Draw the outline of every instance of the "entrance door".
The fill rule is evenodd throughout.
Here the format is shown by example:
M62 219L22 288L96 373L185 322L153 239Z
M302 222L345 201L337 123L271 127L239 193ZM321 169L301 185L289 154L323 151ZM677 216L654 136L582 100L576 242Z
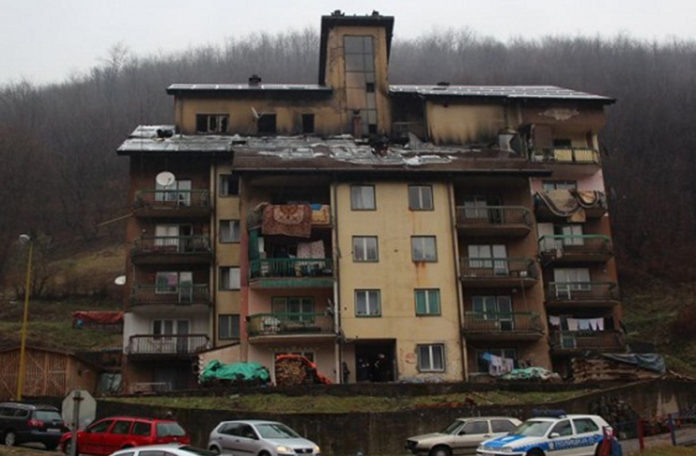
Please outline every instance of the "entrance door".
M355 369L357 381L386 382L394 381L397 377L397 366L395 360L395 341L364 342L356 343L355 353L356 357L356 364Z

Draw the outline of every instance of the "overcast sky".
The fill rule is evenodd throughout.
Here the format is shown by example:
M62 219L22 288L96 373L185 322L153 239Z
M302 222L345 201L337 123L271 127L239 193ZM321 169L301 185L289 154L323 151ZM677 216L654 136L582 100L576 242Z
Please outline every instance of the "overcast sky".
M348 14L364 14L376 9L382 14L396 16L394 39L415 37L435 29L468 27L476 32L506 40L511 37L538 37L548 35L599 35L611 37L621 33L647 40L696 39L696 0L359 0L344 1L308 0L18 0L0 0L0 84L26 79L35 83L60 82L72 74L81 73L100 63L114 44L123 43L131 53L140 56L182 50L199 45L221 43L228 37L241 37L258 31L275 32L311 27L319 32L320 16L339 8Z

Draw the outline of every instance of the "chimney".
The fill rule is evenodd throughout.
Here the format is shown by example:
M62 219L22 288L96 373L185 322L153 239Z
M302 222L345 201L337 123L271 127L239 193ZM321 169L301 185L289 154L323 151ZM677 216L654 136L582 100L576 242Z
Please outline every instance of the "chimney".
M260 76L256 74L253 74L252 76L248 78L248 85L251 86L259 86L262 80Z

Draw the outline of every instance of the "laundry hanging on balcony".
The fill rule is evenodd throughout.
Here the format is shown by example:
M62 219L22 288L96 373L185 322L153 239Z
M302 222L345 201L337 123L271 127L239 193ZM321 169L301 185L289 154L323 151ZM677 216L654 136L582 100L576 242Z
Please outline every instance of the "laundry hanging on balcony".
M570 222L580 223L585 221L587 216L587 211L591 211L596 212L597 209L604 211L607 207L605 193L598 191L581 191L566 189L556 189L543 192L537 192L535 195L536 204L542 204L546 206L551 213L559 217L565 217Z
M267 235L283 235L296 237L309 238L311 234L312 219L311 218L312 214L311 207L307 204L288 204L284 205L268 205L263 208L262 234Z

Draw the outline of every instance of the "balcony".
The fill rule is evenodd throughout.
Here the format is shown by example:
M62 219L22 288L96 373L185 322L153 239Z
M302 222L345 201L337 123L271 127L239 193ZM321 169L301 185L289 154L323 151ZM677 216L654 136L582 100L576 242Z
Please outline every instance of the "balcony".
M209 306L211 303L210 293L208 284L180 284L174 292L162 286L159 287L154 284L135 284L132 289L130 301L132 307L141 306L164 306L168 305L175 306L195 306L193 305Z
M604 235L590 234L583 235L544 235L539 238L539 249L543 264L595 263L603 263L609 260L613 254L610 237Z
M203 334L190 334L154 335L150 334L148 335L136 335L130 336L127 351L129 358L141 360L171 358L178 358L183 359L190 358L199 352L209 347L209 340L207 335Z
M543 326L539 314L531 312L498 313L476 312L465 312L463 327L462 331L467 340L490 341L532 341L540 339L543 335Z
M151 217L183 218L202 217L208 217L211 212L211 208L209 194L209 190L176 190L149 189L138 191L133 202L134 214L138 217L146 218Z
M512 237L522 237L527 235L530 231L533 224L533 218L530 212L526 207L518 206L486 206L482 207L456 206L456 218L457 228L460 233L469 236Z
M610 308L619 304L619 295L616 283L610 282L549 282L546 297L546 305L548 309L571 308Z
M604 352L621 352L625 351L625 347L621 333L617 331L599 331L595 332L585 331L556 331L552 332L550 340L552 353L559 355L570 354L577 354L585 351Z
M322 341L333 341L335 337L334 321L333 316L327 313L269 313L249 315L247 329L250 343L260 344L284 342L293 343L298 343Z
M333 287L334 280L333 271L333 260L329 258L270 258L266 259L259 259L250 261L250 288L328 288Z
M539 275L536 263L532 258L463 258L460 260L461 268L461 280L464 286L476 288L510 288L519 287L528 288L537 283Z
M139 265L150 264L207 264L211 262L212 258L212 250L209 237L206 235L198 235L194 236L166 236L142 237L134 242L134 246L131 251L131 261L135 264Z
M565 223L569 217L579 217L579 220L600 218L606 214L608 209L607 201L605 193L600 191L582 191L563 189L544 191L535 193L535 213L538 221Z
M530 152L530 159L534 162L539 162L560 167L579 174L592 174L597 170L600 165L600 155L598 150L592 148L582 147L558 147L552 148L535 149Z

